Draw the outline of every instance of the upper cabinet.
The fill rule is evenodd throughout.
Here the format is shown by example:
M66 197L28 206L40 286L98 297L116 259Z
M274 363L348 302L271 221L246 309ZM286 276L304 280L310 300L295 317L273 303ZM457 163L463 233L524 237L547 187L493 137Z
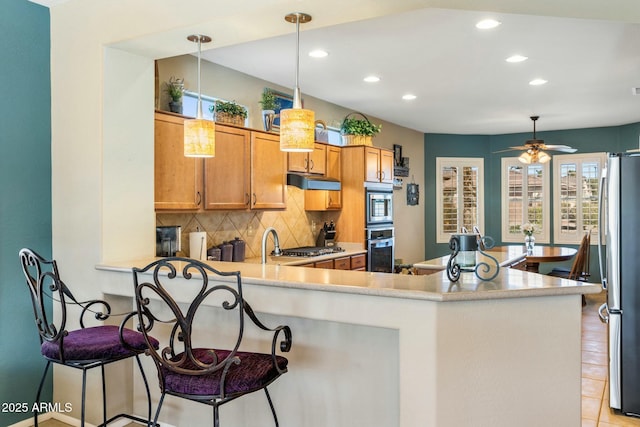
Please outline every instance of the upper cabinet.
M304 192L305 196L305 210L310 211L320 211L341 209L341 205L342 191L314 190L308 190ZM326 145L326 171L325 176L341 181L341 148L333 145Z
M323 175L326 173L326 161L327 145L320 143L314 143L314 152L293 152L287 153L287 171L292 172L307 173Z
M258 209L286 209L286 153L280 151L278 135L216 124L216 156L212 158L186 158L183 154L183 117L175 115L156 113L155 130L155 210L235 210Z
M251 132L251 209L282 209L286 208L286 153L280 150L279 136L272 134L260 132Z
M365 181L370 182L376 182L389 183L393 184L393 167L394 163L393 152L394 151L370 146L364 147L365 167Z
M169 114L155 113L155 153L154 157L155 167L155 210L196 210L202 208L203 194L203 160L198 158L190 158L184 157L183 140L183 117Z
M250 207L250 163L251 153L250 149L251 137L251 132L244 129L216 125L216 157L205 159L205 210L246 209Z

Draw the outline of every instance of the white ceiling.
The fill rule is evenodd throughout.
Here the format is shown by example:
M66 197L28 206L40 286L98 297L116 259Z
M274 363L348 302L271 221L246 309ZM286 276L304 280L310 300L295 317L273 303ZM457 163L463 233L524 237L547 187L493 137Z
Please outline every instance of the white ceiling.
M295 25L284 22L284 14L295 11L306 12L313 16L313 21L301 27L300 85L302 93L423 132L471 134L495 134L531 131L530 115L541 115L537 127L539 131L616 125L640 121L640 96L632 95L632 88L640 86L640 0L562 0L538 2L527 0L268 0L245 0L238 2L223 0L182 0L180 7L184 15L207 10L197 24L176 28L161 34L148 34L118 43L118 47L158 58L194 52L194 46L183 35L198 33L212 35L214 42L203 46L203 58L286 87L294 87L295 53ZM475 28L476 21L490 16L502 22L497 29L482 31ZM31 0L49 7L71 7L86 0ZM325 48L330 54L323 60L309 58L306 53L313 48ZM507 64L505 58L516 53L528 56L530 60L517 64ZM365 84L361 78L372 73L382 77L378 84ZM545 86L532 87L527 83L536 76L549 80ZM173 7L173 0L153 0L154 7ZM416 94L418 99L409 102L399 99L407 91ZM111 4L112 0L96 0Z
M640 121L640 96L632 95L632 88L640 86L640 25L632 23L439 9L424 9L305 31L303 24L300 37L300 86L303 93L413 129L430 133L491 134L519 132L533 128L528 116L541 115L537 130L581 128L623 124ZM287 87L293 87L295 80L295 25L291 24L291 34L205 51L202 58ZM503 23L494 30L478 30L474 24L489 15ZM330 56L322 59L309 58L308 52L318 47L328 51ZM526 55L528 60L518 64L507 63L504 59L513 54ZM363 83L363 77L370 74L381 76L380 83ZM549 81L544 86L529 86L528 81L539 77ZM403 101L401 96L406 93L416 94L417 100Z

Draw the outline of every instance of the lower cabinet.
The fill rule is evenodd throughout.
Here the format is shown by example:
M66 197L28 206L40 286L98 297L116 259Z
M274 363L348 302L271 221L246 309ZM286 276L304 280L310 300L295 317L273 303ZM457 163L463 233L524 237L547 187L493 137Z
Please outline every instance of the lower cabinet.
M355 270L366 271L366 254L357 254L359 255L348 256L326 260L300 265L299 266L331 269L348 270Z

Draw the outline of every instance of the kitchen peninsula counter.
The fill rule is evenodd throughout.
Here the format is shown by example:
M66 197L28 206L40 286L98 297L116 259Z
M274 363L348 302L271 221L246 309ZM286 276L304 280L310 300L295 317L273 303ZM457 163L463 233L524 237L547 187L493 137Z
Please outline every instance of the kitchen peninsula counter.
M465 272L457 283L450 283L445 272L422 276L308 268L282 265L210 262L215 269L241 271L245 297L269 324L288 324L293 330L293 349L288 355L290 372L270 390L283 426L374 425L409 427L548 425L579 426L581 417L581 295L600 292L600 285L572 281L503 267L495 279L486 283ZM104 263L96 267L103 273L101 286L107 297L132 299L133 291L131 268L144 266L154 259ZM269 414L255 414L256 410L240 400L221 409L226 422L234 426L269 425ZM189 410L167 413L163 421L173 425L188 425L191 416L209 417L210 411L190 406ZM136 384L136 410L144 412L141 386ZM211 318L215 320L219 309L211 308ZM244 419L244 413L256 415L251 421ZM260 334L255 332L250 341L259 340ZM189 301L186 290L182 302Z

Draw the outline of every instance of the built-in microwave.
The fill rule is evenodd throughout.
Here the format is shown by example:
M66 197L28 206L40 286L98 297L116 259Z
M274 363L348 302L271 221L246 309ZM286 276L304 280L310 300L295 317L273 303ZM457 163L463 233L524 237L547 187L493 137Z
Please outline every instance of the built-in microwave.
M380 187L374 187L366 189L366 218L367 226L373 226L383 224L389 224L393 223L393 192L392 188Z

